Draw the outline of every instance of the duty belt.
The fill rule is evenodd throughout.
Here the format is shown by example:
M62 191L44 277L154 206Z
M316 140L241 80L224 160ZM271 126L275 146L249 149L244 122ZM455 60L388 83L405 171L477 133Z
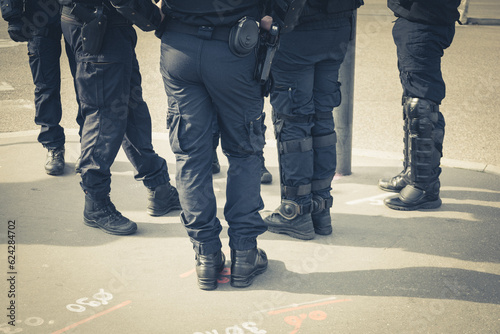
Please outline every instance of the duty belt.
M199 37L199 38L208 40L213 39L223 41L229 41L230 27L220 26L200 26L190 25L177 20L171 19L166 23L166 30L181 33L192 35Z

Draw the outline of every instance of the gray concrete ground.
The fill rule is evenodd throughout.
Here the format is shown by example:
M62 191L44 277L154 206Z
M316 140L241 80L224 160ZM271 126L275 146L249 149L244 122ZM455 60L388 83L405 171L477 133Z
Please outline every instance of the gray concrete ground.
M132 237L115 237L82 224L83 196L73 167L80 150L74 118L76 107L69 70L63 72L64 125L67 129L67 166L63 177L49 177L43 170L45 151L36 141L37 130L33 123L32 84L28 68L25 45L14 45L7 40L5 23L0 23L0 239L0 282L0 333L326 333L500 333L500 193L499 116L495 109L498 104L498 64L500 26L458 26L454 44L445 54L442 65L449 92L442 108L447 120L442 179L442 207L436 210L405 212L389 210L381 204L387 194L376 187L378 178L395 174L401 169L400 91L395 60L395 51L390 34L392 17L381 0L370 0L358 14L352 176L338 176L334 182L333 235L305 242L267 232L259 238L259 246L267 251L270 261L268 271L257 278L249 289L234 289L228 283L229 268L221 275L219 289L209 292L197 289L191 245L176 212L155 219L146 214L146 189L133 179L133 169L121 151L113 167L112 198L120 211L139 225L139 232ZM155 149L168 160L172 179L175 172L174 156L169 148L165 123L165 98L158 69L159 42L150 34L141 33L137 50L143 73L145 97L153 115ZM214 177L219 219L223 219L227 162L219 151L223 171ZM266 210L272 210L279 204L279 184L275 181L261 188ZM278 174L275 142L269 130L265 154L268 167L276 179ZM471 0L469 13L498 13L498 2ZM221 235L224 249L228 253L227 224L223 221L224 229ZM8 324L13 314L15 327Z

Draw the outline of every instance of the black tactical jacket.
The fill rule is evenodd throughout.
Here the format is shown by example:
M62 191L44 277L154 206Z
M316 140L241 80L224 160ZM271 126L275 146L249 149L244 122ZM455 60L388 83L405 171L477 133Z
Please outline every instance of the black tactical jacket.
M226 0L163 0L163 12L170 17L175 18L184 23L193 25L226 26L232 26L241 18L245 16L253 17L258 20L263 16L262 9L262 3L268 1L262 0L246 0L242 1Z
M319 29L337 25L342 18L348 18L352 16L353 11L363 5L363 0L308 0L299 19L299 24L296 29L300 30L305 29Z
M402 17L410 21L418 22L433 25L446 25L453 24L459 19L460 15L457 9L462 1L460 0L388 0L387 2L388 8L392 10L397 17Z

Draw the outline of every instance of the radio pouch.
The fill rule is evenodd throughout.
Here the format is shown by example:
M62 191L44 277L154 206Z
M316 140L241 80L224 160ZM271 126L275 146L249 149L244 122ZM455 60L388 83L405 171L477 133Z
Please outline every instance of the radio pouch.
M231 28L229 39L229 48L233 54L239 57L244 57L250 54L254 50L257 45L259 41L259 26L257 22L253 19L249 17L244 17L239 20L237 24Z

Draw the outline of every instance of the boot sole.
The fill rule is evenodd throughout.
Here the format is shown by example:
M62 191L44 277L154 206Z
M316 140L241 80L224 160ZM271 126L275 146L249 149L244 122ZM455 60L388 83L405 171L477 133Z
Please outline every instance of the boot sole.
M313 229L312 231L305 233L300 233L294 230L286 229L279 227L268 226L268 231L279 234L285 234L291 236L291 237L303 240L309 240L314 239L315 235L315 233Z
M246 277L236 276L231 275L231 279L230 283L232 287L240 288L244 288L250 286L253 282L256 277L257 276L263 273L267 270L267 263L266 266L257 270L256 270Z
M137 227L135 224L134 228L131 229L127 231L111 231L104 228L98 225L95 221L88 219L85 216L84 218L84 224L87 226L100 229L106 233L113 235L128 235L133 234L137 231Z
M319 235L328 235L332 234L333 230L332 228L322 229L316 229L315 227L315 233Z
M165 209L167 210L160 211L156 211L149 209L147 209L147 213L151 216L155 217L160 216L162 216L168 213L173 211L182 210L181 206L179 205L180 206L176 206Z
M387 203L385 203L386 206L392 209L402 211L412 211L422 209L435 209L440 207L442 203L441 199L436 199L438 200L423 203L421 204L409 207L406 207L394 205Z
M379 185L378 187L382 190L388 192L398 193L404 188L386 188Z
M47 174L52 176L56 176L61 175L64 173L64 168L61 170L56 170L54 171L45 169L46 173Z

